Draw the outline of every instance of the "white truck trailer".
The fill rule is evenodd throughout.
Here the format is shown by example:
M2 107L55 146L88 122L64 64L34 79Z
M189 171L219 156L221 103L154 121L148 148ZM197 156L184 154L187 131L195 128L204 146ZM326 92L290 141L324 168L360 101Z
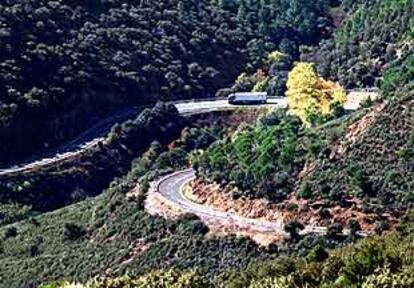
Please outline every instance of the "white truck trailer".
M267 93L265 92L237 92L239 93L234 93L230 94L228 98L229 104L237 105L258 104L266 104L267 102Z

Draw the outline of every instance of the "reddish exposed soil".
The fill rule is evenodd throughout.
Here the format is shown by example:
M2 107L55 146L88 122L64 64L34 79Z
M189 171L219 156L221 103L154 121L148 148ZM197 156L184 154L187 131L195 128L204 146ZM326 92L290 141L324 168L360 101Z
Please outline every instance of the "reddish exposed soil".
M398 223L397 219L388 213L378 214L366 214L361 211L362 202L357 199L348 199L342 207L338 205L332 207L328 207L328 203L318 200L313 202L303 199L299 199L293 192L288 199L276 205L262 199L250 199L242 198L234 200L231 196L231 191L227 188L223 189L218 185L207 185L198 180L192 183L193 199L206 205L224 211L235 213L250 218L254 218L265 219L271 221L282 221L286 223L291 221L296 220L307 226L328 226L334 223L341 223L345 228L351 218L358 221L363 231L372 231L376 221L384 220L393 225Z

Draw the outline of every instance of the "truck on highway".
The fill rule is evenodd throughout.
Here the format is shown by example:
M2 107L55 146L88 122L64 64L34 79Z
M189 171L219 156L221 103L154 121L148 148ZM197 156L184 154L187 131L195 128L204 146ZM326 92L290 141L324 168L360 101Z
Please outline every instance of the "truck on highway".
M238 104L242 105L251 104L266 104L267 102L267 98L268 96L266 92L239 92L237 93L233 93L229 95L228 100L229 104L233 104L234 105Z

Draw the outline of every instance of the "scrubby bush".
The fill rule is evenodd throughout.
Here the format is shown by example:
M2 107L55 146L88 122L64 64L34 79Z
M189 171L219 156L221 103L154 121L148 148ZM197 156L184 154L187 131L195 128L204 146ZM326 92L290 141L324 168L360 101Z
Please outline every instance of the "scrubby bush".
M295 117L287 116L283 112L277 111L259 119L256 127L245 129L234 134L232 138L228 138L214 143L196 161L198 176L221 183L225 182L231 183L240 189L242 195L250 197L263 197L273 201L280 201L284 199L291 188L296 177L307 153L302 146L297 145L298 135L301 128L299 120Z
M338 238L342 233L343 232L343 228L341 223L334 223L330 225L329 226L327 229L327 236L334 239Z
M9 227L7 227L4 232L4 236L5 238L9 238L17 236L18 232L17 228L13 226Z
M77 240L82 237L86 234L86 232L85 228L81 226L74 223L65 223L63 231L63 238L66 240L73 241Z
M290 274L289 276L282 276L277 278L275 277L270 277L253 281L248 287L249 288L292 288L297 287L293 278Z
M329 256L328 252L322 247L322 246L318 245L312 249L308 254L306 257L308 261L315 262L322 262L326 260Z
M378 269L372 274L367 277L362 284L362 288L390 287L407 288L414 286L414 279L411 271L407 269L401 272L396 273L391 271L389 267L388 267Z
M290 222L285 224L283 229L284 229L285 232L289 234L291 240L294 241L298 241L300 237L299 232L299 231L304 229L304 225L297 221L292 221Z
M150 273L144 277L132 277L126 276L118 278L107 278L95 280L89 283L87 287L94 288L125 288L129 287L156 288L187 288L191 287L198 288L208 288L213 286L206 278L195 272L184 272L173 270L166 271L162 271Z

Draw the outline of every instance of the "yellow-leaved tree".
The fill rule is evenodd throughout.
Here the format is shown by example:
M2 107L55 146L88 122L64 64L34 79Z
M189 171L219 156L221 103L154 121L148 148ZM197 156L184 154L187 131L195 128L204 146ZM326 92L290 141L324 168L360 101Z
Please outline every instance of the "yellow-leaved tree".
M298 62L289 74L287 84L287 90L286 95L289 108L292 114L297 115L306 125L310 125L314 116L326 116L331 114L336 106L342 107L346 101L346 91L337 83L321 78L318 74L313 63Z

